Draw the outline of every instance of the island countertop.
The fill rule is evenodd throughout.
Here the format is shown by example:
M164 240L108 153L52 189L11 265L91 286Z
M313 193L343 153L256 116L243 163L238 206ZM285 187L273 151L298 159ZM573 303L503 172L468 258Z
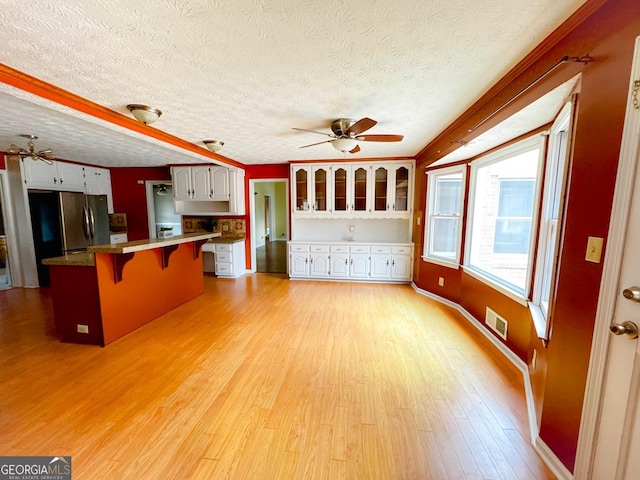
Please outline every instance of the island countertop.
M208 240L221 235L220 233L200 233L196 234L189 234L165 238L147 239L121 243L92 246L87 248L87 253L114 253L118 254L133 253L139 251L147 250L175 245L202 240Z

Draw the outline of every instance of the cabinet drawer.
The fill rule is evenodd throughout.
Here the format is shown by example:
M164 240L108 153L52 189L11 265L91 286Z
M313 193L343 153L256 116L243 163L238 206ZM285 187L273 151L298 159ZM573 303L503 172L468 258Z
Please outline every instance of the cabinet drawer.
M386 254L391 253L391 247L389 246L372 246L371 249L371 253L380 254Z
M232 256L230 252L220 252L216 251L216 262L219 263L231 263L232 259Z
M312 245L310 246L310 250L311 252L320 253L325 253L329 251L329 246L327 245Z
M392 247L392 253L397 254L411 254L412 250L412 247L408 246L396 246Z
M344 245L331 245L329 251L335 253L347 253L348 251L348 246Z
M216 262L216 274L221 275L233 274L233 265L230 263L220 263Z
M350 246L349 249L350 253L369 253L369 246Z
M216 244L216 252L231 252L232 248L232 245L230 244Z
M292 252L308 252L309 250L309 245L295 244L290 244L289 247L289 251Z
M215 244L211 243L205 243L202 247L202 251L204 252L208 252L213 253L215 250Z

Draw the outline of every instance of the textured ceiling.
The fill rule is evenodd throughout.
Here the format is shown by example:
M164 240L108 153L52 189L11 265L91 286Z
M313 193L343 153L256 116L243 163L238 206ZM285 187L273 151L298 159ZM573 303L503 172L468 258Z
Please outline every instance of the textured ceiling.
M405 139L398 143L361 143L361 152L348 158L413 156L570 15L585 0L351 0L145 0L0 0L0 62L128 116L127 103L144 103L164 111L153 127L193 143L212 138L224 141L223 155L244 164L255 164L345 157L328 144L302 149L298 147L327 139L312 133L293 131L291 127L327 131L333 118L369 116L379 122L368 133L404 134ZM16 133L37 134L59 157L103 165L153 165L192 162L200 156L173 147L165 152L158 141L146 145L143 137L49 104L4 86L0 98L0 150L19 142Z

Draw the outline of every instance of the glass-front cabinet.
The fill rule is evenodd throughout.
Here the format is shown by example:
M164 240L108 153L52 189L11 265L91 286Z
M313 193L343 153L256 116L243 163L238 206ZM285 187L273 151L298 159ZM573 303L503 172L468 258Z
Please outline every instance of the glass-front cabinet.
M293 214L299 217L321 216L330 217L382 218L406 217L410 216L413 175L413 162L370 162L305 164L291 165L292 202Z

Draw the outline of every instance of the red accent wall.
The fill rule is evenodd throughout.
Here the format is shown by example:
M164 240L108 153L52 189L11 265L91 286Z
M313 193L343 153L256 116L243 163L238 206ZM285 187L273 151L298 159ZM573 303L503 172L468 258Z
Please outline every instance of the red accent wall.
M537 49L508 74L509 82L502 82L448 127L418 155L419 171L451 150L451 144L459 135L535 79L565 55L578 56L588 54L594 58L590 64L569 63L559 68L488 123L498 122L578 73L582 75L577 107L572 154L569 167L569 185L557 284L557 295L550 339L546 346L538 339L527 309L461 271L450 270L418 260L416 283L419 287L459 303L482 322L487 305L509 320L509 336L507 344L518 356L530 364L535 350L537 357L536 367L531 369L533 389L542 439L569 470L573 471L603 264L588 263L584 260L587 236L607 237L625 111L634 43L640 32L640 3L636 0L609 0L560 38L546 39L543 50ZM417 212L425 208L425 181L417 181ZM437 277L447 275L444 287L437 287ZM491 124L463 138L468 142Z
M249 216L250 203L254 200L250 198L251 194L249 187L249 181L253 179L289 179L289 164L266 164L264 165L247 165L245 168L245 196L246 216L241 218L246 218L247 239L245 243L246 263L248 269L251 269L251 253L252 249L251 240L251 224Z
M131 241L149 238L146 193L144 180L171 180L170 169L165 167L139 168L114 168L110 169L114 206L114 212L119 213L126 213L128 228L128 240Z
M6 170L4 155L4 153L0 152L0 169L4 170L5 168Z

